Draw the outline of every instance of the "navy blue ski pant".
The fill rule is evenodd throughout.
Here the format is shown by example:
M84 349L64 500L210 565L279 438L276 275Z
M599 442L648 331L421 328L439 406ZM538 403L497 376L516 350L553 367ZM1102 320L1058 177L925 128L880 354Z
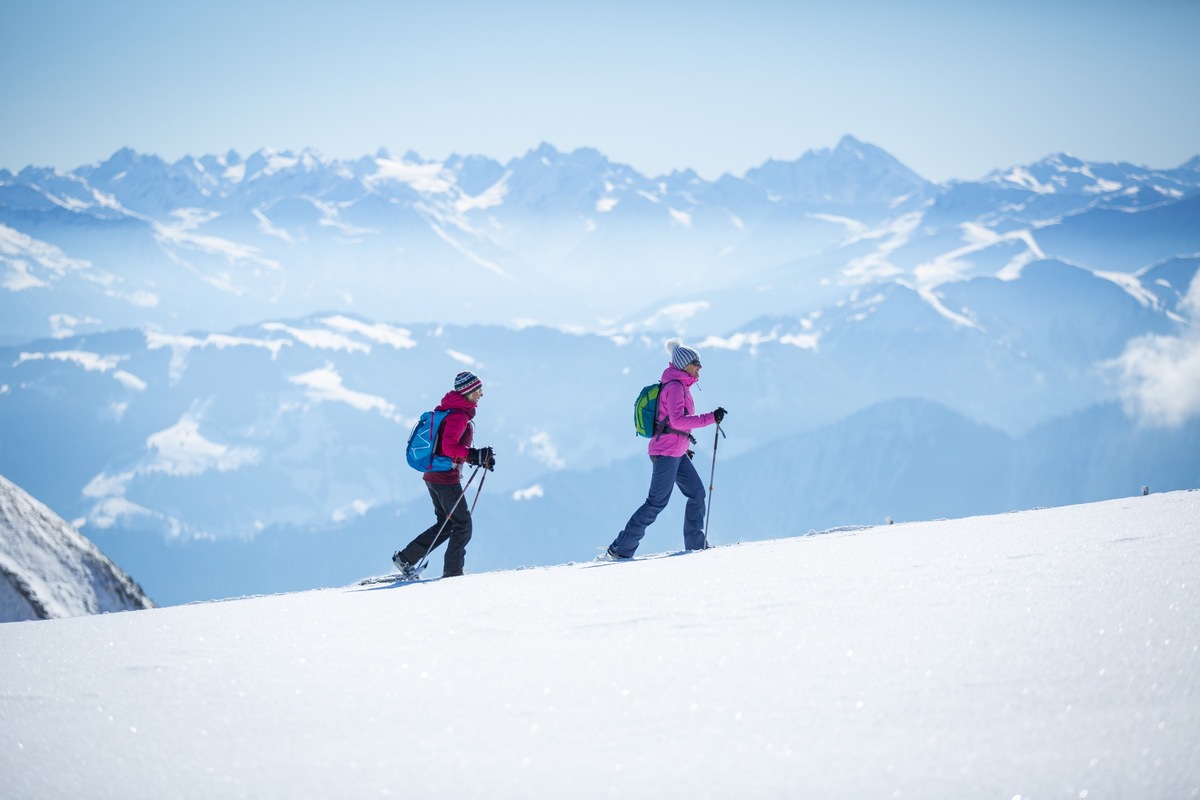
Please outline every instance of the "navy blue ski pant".
M460 484L438 484L426 482L435 509L436 523L420 534L401 551L401 559L410 564L416 564L427 553L449 540L445 554L443 576L450 577L463 575L466 547L472 536L472 521L468 500L463 496L464 490Z
M624 558L633 556L647 528L667 506L674 486L678 486L687 499L683 529L684 545L687 550L703 549L706 545L703 529L706 493L702 481L691 460L686 455L681 457L651 456L653 471L647 499L634 513L612 544L613 551Z

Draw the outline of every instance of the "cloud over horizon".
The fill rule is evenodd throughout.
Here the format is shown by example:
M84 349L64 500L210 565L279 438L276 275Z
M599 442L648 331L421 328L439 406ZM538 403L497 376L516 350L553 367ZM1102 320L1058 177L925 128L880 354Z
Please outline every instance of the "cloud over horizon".
M1131 340L1123 354L1109 363L1120 372L1121 398L1127 413L1145 424L1156 427L1177 428L1195 416L1200 416L1200 277L1193 280L1180 308L1190 315L1186 326L1178 336L1146 335Z

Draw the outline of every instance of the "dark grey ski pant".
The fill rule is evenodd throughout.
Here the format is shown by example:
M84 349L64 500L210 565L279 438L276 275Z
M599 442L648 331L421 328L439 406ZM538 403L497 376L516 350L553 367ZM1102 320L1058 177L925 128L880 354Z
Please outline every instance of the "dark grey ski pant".
M437 521L411 541L401 552L401 559L410 564L416 564L427 552L431 552L444 542L449 541L445 555L443 578L463 575L466 547L472 536L472 520L468 502L463 496L464 490L460 484L438 484L426 482L434 507ZM450 520L443 527L448 515Z
M632 557L645 533L646 529L666 507L674 487L678 486L687 499L685 511L683 535L685 550L703 549L705 545L703 526L705 511L704 502L706 495L702 481L689 457L650 456L654 464L652 477L647 499L634 513L612 544L612 549L621 557Z

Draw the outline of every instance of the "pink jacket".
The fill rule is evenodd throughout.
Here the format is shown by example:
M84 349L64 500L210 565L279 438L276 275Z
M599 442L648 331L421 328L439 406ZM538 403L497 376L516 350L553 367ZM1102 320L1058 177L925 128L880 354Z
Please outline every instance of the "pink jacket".
M470 423L475 415L477 407L458 392L451 390L445 394L439 406L434 410L462 410L462 414L452 413L446 416L440 429L440 453L451 458L455 467L446 471L424 473L423 480L429 483L442 484L456 484L461 482L461 467L468 457L468 450L473 444L473 427Z
M661 381L663 385L659 395L657 419L666 421L673 430L687 431L714 424L715 420L712 412L696 415L690 389L697 379L672 365L668 365L662 375ZM691 446L687 436L680 434L665 433L652 437L648 449L648 455L678 457L684 455Z

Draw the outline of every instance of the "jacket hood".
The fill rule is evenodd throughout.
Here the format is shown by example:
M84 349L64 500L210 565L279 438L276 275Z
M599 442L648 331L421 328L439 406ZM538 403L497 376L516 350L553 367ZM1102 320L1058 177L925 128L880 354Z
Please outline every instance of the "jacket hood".
M461 410L467 413L469 417L473 417L477 408L476 404L469 401L459 392L452 390L445 394L436 410Z
M686 372L672 365L668 365L662 374L661 382L665 383L669 381L679 381L688 387L696 383L698 378L692 376Z

